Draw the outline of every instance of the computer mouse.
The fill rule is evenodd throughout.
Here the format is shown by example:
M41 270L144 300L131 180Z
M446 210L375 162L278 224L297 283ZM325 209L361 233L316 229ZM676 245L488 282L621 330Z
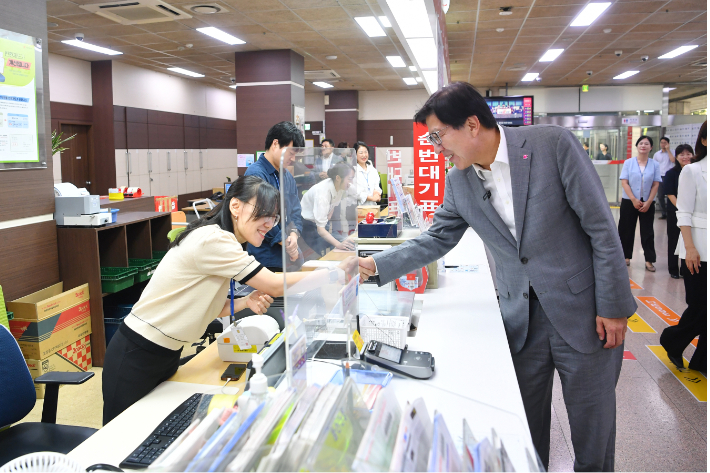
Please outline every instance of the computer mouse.
M105 471L117 472L121 472L125 471L115 466L108 464L98 463L100 464L95 464L88 467L86 469L87 472L96 471Z

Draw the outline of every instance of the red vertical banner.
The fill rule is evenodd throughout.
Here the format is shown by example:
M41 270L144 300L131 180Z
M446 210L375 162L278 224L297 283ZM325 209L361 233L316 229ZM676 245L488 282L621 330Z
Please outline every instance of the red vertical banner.
M401 182L401 150L387 150L387 173L388 177L387 181L388 193L387 191L388 199L388 209L389 215L398 215L398 203L394 196L394 192L391 188L390 179L395 178Z
M414 163L415 191L416 199L422 208L425 217L429 216L437 207L443 203L445 180L445 160L442 154L437 155L434 150L434 146L430 144L426 137L428 130L425 125L414 123Z
M632 156L633 147L632 140L633 131L631 126L627 126L627 142L626 159L630 159Z

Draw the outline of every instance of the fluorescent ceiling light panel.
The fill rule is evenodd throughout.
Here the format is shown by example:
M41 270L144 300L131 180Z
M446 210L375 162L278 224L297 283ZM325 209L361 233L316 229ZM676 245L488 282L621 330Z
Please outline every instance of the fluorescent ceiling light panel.
M178 73L192 77L206 77L202 74L200 74L192 71L177 67L172 67L170 68L166 68L170 71Z
M527 73L521 80L521 81L528 82L535 80L539 75L539 73Z
M234 85L230 85L229 88L236 89L237 87L237 86L235 83Z
M621 79L625 79L639 73L639 71L627 71L623 73L614 77L613 79L619 80Z
M408 39L407 42L415 58L417 63L421 69L437 69L437 52L435 43L433 38L416 38L414 39Z
M117 51L95 45L83 41L73 40L66 40L61 42L62 43L85 49L96 52L108 55L120 55L124 53Z
M318 82L313 82L313 84L319 87L324 88L331 88L335 87L331 84L330 83L317 81Z
M392 27L392 26L387 16L379 16L378 18L383 27Z
M668 59L676 57L685 53L698 47L698 45L686 45L688 46L683 46L676 49L659 57L659 59Z
M437 92L438 88L438 76L437 71L423 71L422 73L431 93Z
M416 77L416 82L420 83L424 81L423 80L422 77Z
M226 43L230 45L245 44L245 41L235 37L217 28L213 27L206 27L204 28L197 28L197 31L204 34Z
M387 35L385 33L378 21L373 15L369 17L355 17L356 21L369 37L382 37Z
M611 4L610 2L606 2L602 3L591 3L586 6L578 15L569 26L588 26L592 24Z
M417 81L413 78L409 77L403 79L406 84L409 85L416 85L417 83Z
M667 88L663 88L663 92L669 92L676 89L675 87L665 87Z
M431 25L424 1L425 0L387 0L387 3L401 31L405 38L433 38L433 34Z
M564 50L565 49L549 49L539 60L539 62L551 62L555 60Z
M416 66L409 66L409 70L413 72L416 72L417 70Z
M386 58L390 63L393 67L397 68L406 67L406 65L401 57L402 56L386 56Z

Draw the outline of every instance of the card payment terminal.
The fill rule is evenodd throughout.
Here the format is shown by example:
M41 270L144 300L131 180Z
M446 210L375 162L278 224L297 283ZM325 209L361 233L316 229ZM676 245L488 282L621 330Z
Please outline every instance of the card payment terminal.
M434 375L435 361L431 353L418 351L409 351L406 349L400 349L372 339L367 345L364 351L364 357L365 361L382 367L394 372L416 379L429 379Z

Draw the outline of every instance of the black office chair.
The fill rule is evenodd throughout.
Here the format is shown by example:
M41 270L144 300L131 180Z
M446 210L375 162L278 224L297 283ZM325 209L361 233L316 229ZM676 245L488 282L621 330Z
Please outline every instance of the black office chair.
M0 466L26 454L43 451L56 452L66 454L90 437L97 429L56 424L56 416L59 385L64 384L81 384L94 376L93 372L70 373L66 372L51 372L36 378L35 383L46 384L45 396L41 422L28 422L15 425L0 432ZM19 421L27 415L35 405L36 397L34 384L17 342L4 325L0 325L0 429Z

